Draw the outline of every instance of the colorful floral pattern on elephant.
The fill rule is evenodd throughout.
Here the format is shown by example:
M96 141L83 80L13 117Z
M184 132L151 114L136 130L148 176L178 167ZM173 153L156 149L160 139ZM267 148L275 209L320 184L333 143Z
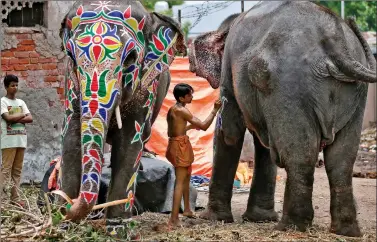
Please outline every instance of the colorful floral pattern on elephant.
M151 64L155 62L156 61L158 61L156 65L155 64L155 68L161 72L162 72L163 65L170 65L168 56L174 56L174 54L173 50L168 46L170 45L172 40L171 39L169 35L172 31L170 28L168 28L160 27L160 28L157 33L157 35L153 34L152 36L153 42L149 43L148 50L149 50L145 58L145 68L149 68ZM167 50L167 53L165 53L165 50ZM163 57L160 59L161 55Z
M126 204L125 202L125 211L126 211L132 208L134 204L134 195L132 190L131 189L128 193L127 198L128 200ZM136 180L137 175L136 177L135 175L135 178L133 182L133 184Z
M86 26L85 32L79 35L76 41L79 48L83 51L81 55L85 54L88 60L92 62L96 62L101 63L107 58L112 60L116 59L111 55L115 52L119 50L122 45L120 39L117 35L117 28L116 24L112 30L106 22L97 22L90 27Z
M147 107L148 108L148 112L146 116L147 121L148 120L152 114L154 107L156 99L158 85L159 83L157 79L156 79L154 80L153 80L151 85L150 85L148 89L149 95L147 101L144 105L143 107Z
M123 11L113 9L118 3L107 1L101 1L96 3L91 3L93 10L84 9L82 5L78 7L74 15L70 15L66 20L69 31L65 31L63 37L63 44L66 52L71 58L77 69L70 67L78 77L79 81L78 86L80 90L81 123L82 163L82 180L80 197L83 201L92 204L96 201L99 188L99 182L103 161L103 151L105 134L110 117L109 110L114 110L114 106L121 89L126 86L131 85L133 93L141 85L149 90L149 94L145 101L143 108L147 108L146 116L139 120L135 120L135 134L130 144L136 145L140 151L137 155L133 170L134 174L127 186L127 193L129 200L125 205L125 210L131 210L134 202L134 192L137 174L140 164L140 160L144 144L149 138L144 139L143 135L145 125L151 122L151 118L155 102L158 83L156 77L168 68L174 58L174 51L173 46L177 37L172 38L173 31L169 27L162 26L154 33L147 47L143 31L147 16L139 16L137 20L132 14L132 9L130 5ZM136 60L125 67L124 65L129 56L136 52ZM72 100L68 100L67 106L71 107ZM70 116L66 111L67 120Z
M62 136L63 138L65 135L72 116L74 112L73 107L73 101L77 99L77 97L74 91L74 87L73 82L70 78L67 78L67 93L66 93L64 105L65 109L65 115L63 123Z

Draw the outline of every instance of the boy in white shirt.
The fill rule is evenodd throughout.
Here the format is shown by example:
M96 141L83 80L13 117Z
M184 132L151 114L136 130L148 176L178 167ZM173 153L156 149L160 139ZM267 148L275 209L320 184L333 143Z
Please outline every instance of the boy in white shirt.
M25 124L33 121L32 117L24 101L15 97L18 89L18 77L14 75L6 75L4 79L4 84L6 91L6 96L1 98L1 140L2 162L0 177L1 192L4 194L5 189L4 185L11 179L13 183L11 190L11 201L24 207L25 205L23 201L21 201L18 192L20 185L21 174L23 165L24 153L27 146L27 137Z

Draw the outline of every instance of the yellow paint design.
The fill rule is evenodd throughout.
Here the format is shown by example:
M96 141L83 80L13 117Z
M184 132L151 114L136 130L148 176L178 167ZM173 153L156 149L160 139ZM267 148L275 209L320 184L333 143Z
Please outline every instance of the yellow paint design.
M75 29L78 25L80 22L81 18L78 16L76 16L72 18L72 29Z
M128 24L133 28L131 29L137 30L138 28L138 23L136 19L130 18L126 20L127 24Z
M81 132L88 130L89 126L87 122L82 122L81 128Z
M103 122L99 119L97 118L93 118L91 121L92 125L91 125L94 129L98 130L102 135L104 132Z
M130 190L128 189L133 185L135 181L137 176L137 172L135 172L131 178L129 182L126 190Z

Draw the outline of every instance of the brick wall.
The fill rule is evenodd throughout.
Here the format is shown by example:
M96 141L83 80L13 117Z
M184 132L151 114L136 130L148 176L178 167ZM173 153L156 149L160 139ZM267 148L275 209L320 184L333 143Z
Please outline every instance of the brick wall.
M2 78L6 74L13 74L18 76L20 80L24 80L27 86L31 88L44 88L46 87L55 88L62 100L64 94L64 90L63 86L65 69L63 58L59 60L56 56L50 56L48 57L38 51L36 42L46 40L43 33L41 33L37 30L29 29L19 29L15 30L7 30L7 36L10 37L16 38L18 42L17 47L1 51L1 62Z

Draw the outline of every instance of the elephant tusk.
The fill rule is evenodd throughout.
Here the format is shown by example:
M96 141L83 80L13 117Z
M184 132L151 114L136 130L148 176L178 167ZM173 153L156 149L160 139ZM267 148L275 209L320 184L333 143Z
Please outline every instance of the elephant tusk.
M118 126L119 129L122 129L122 122L120 114L120 110L119 105L118 105L115 110L116 119Z

